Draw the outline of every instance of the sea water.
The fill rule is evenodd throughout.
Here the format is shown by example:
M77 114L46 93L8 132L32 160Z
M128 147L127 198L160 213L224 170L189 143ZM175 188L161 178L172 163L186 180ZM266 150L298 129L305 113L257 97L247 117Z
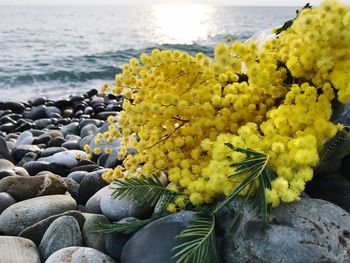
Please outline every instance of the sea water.
M83 92L92 88L98 88L105 82L112 83L122 64L127 63L131 57L139 56L143 52L150 53L153 48L182 50L190 53L203 52L211 56L216 42L223 41L229 36L236 40L246 40L258 31L276 26L280 26L286 21L294 17L297 7L230 7L187 4L167 4L146 7L110 6L0 6L0 100L29 100L39 96L44 96L54 99L66 97L70 94Z

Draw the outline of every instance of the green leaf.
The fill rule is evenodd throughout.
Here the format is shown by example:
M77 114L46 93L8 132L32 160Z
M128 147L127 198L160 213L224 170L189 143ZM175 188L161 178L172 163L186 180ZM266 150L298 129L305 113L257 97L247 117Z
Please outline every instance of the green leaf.
M217 253L216 249L215 226L215 215L207 212L198 212L195 216L190 222L187 228L179 234L176 238L190 240L180 245L176 246L173 250L175 254L173 257L176 261L176 263L200 263L204 262L213 263L217 263L219 262Z
M244 200L241 204L235 216L231 222L231 226L234 225L238 217L241 213L243 208L251 194L251 191L256 180L258 180L259 186L255 198L254 205L256 209L258 214L261 215L264 222L267 222L268 212L268 205L266 200L265 193L266 188L271 188L271 181L277 176L268 166L269 156L265 154L261 153L248 149L243 149L238 147L234 147L232 144L226 143L225 145L231 149L235 151L240 152L246 154L246 158L240 162L229 165L235 170L233 174L228 177L231 179L238 176L244 176L244 178L238 186L215 208L213 213L217 213L221 209L226 206L235 198L247 187L249 187L248 192Z
M173 191L162 185L162 184L156 176L148 177L136 178L138 177L127 178L120 180L114 182L115 186L115 189L112 195L115 198L120 198L128 196L134 201L141 204L145 204L146 203L154 206L161 197L166 196L166 200L173 200L176 196L180 195L180 193Z
M110 224L102 223L98 221L95 221L95 228L89 232L94 233L115 233L115 232L119 233L128 234L133 233L137 231L146 225L168 214L158 213L160 214L154 214L151 218L143 220L137 220L137 219L123 223L114 223Z

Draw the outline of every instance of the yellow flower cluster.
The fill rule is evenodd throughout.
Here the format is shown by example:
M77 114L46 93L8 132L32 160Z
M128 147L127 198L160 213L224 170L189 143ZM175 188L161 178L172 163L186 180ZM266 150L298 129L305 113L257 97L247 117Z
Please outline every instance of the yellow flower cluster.
M110 171L103 176L108 181L124 177L123 168L128 177L142 167L139 172L148 177L158 169L167 172L169 180L189 198L171 204L167 209L174 211L188 201L195 205L209 203L219 196L229 194L245 177L228 178L233 172L230 163L241 161L244 156L225 147L224 143L230 143L238 147L252 149L269 155L269 164L278 176L266 193L268 202L275 206L281 202L289 202L297 200L307 181L312 179L314 166L319 162L318 153L327 139L335 135L342 127L331 122L332 100L337 99L342 102L350 101L350 76L346 69L350 66L350 12L344 5L332 0L327 0L319 7L302 11L291 27L259 48L256 42L219 43L214 51L214 60L201 53L192 56L184 52L154 49L150 55L142 54L139 60L133 58L116 77L115 87L103 89L116 94L123 94L125 98L119 122L122 129L123 145L118 157L126 156L123 166ZM112 141L120 136L111 119L111 129L102 135ZM129 146L136 148L137 154L126 155Z
M330 81L338 91L339 101L344 102L350 100L350 75L347 69L350 65L350 15L348 7L340 3L336 0L326 0L317 8L308 8L301 11L298 17L294 22L292 26L278 38L276 40L275 51L276 49L279 58L284 61L294 77L303 78L313 82L317 87L328 81Z

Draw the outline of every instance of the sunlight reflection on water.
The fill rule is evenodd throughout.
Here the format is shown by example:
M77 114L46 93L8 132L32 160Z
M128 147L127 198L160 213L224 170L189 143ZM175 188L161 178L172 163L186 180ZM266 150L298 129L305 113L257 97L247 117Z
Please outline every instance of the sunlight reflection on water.
M192 44L197 41L206 39L217 31L215 24L213 20L215 9L211 6L196 4L187 4L164 4L153 6L152 11L154 19L154 36L159 43L163 43Z

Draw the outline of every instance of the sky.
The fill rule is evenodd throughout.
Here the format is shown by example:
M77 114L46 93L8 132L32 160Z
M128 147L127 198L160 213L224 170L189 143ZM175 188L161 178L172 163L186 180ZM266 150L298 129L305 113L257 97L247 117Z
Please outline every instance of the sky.
M266 6L302 6L309 2L313 5L319 4L323 0L256 0L0 0L0 5L150 5L154 4L175 3L193 3L202 4L225 5L241 5ZM350 5L350 0L341 0L344 4Z

